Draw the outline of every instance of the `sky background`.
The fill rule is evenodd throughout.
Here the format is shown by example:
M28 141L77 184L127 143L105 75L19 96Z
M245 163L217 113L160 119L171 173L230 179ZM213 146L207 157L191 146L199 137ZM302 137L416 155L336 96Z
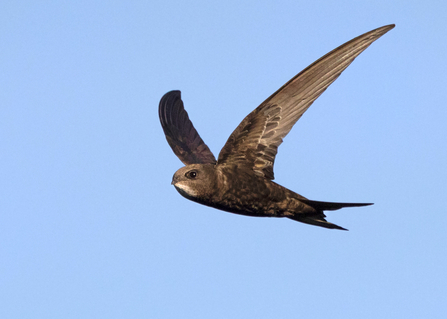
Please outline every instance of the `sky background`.
M447 79L447 6L444 1L168 1L4 1L0 6L0 318L428 318L445 318L447 311L447 191ZM275 181L309 198L323 201L374 202L374 206L329 212L327 220L348 228L349 232L324 229L284 219L252 218L218 211L186 200L170 184L174 172L183 166L167 144L158 119L158 103L164 92L180 89L185 106L198 132L216 156L233 130L247 114L302 69L337 46L367 31L393 22L397 26L361 54L329 89L310 107L281 145L275 164Z

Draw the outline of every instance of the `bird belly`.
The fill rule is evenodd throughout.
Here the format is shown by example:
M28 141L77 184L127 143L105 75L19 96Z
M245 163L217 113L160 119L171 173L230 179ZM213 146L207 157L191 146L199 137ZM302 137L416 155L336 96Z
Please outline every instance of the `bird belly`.
M244 187L244 185L234 185L234 187L228 189L224 192L222 192L211 201L211 206L218 209L237 214L249 216L262 217L284 217L290 205L290 200L281 196L275 196L276 194L264 186L253 189L253 185L250 187Z

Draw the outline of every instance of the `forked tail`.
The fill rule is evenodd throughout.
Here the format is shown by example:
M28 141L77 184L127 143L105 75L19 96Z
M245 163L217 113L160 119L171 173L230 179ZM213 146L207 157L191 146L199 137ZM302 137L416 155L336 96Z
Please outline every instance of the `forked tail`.
M370 203L346 203L328 202L316 201L305 199L299 199L304 203L310 206L316 210L316 213L306 214L298 214L295 216L288 217L288 218L301 222L309 224L326 228L333 229L348 230L331 222L326 221L323 211L328 210L337 210L346 207L358 207L372 205L374 204Z

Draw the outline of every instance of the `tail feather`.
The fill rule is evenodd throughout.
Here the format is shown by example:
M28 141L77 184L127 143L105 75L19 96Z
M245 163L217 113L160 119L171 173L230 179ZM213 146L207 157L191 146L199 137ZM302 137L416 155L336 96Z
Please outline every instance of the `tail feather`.
M315 216L291 216L287 218L289 218L296 221L326 228L331 229L336 229L348 231L346 230L349 230L335 224L329 222L325 220L325 215L321 213L321 215Z
M348 230L331 222L326 221L325 217L324 210L337 210L346 207L358 207L372 205L374 204L370 203L346 203L328 202L316 201L305 199L300 199L300 201L316 210L314 213L298 213L294 216L288 216L290 219L301 222L313 225L331 229Z
M314 208L314 209L323 211L326 210L337 210L346 207L357 207L373 205L373 203L348 203L330 202L316 201L305 199L300 199L300 201Z

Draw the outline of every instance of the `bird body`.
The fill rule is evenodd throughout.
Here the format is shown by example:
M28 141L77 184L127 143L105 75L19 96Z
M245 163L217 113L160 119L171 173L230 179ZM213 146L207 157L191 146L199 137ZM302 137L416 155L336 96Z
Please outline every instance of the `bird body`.
M246 169L241 169L234 165L198 164L192 164L179 169L174 175L172 183L180 194L186 198L201 204L232 213L256 217L287 217L302 222L315 224L317 222L327 228L345 229L324 220L325 215L320 207L324 206L325 210L332 210L347 207L371 205L362 203L336 203L312 201L274 182L261 177ZM196 177L191 178L192 171Z
M342 45L324 56L295 76L247 116L232 133L220 153L217 160L196 131L183 106L179 91L168 92L162 97L159 107L159 116L167 140L173 151L185 165L174 174L172 183L181 195L195 202L229 212L243 215L261 217L284 217L305 223L328 228L346 230L344 228L326 221L324 211L350 207L372 205L368 203L340 203L316 201L310 200L274 182L273 167L278 148L295 123L310 106L357 56L373 42L395 26L389 25L368 32Z

